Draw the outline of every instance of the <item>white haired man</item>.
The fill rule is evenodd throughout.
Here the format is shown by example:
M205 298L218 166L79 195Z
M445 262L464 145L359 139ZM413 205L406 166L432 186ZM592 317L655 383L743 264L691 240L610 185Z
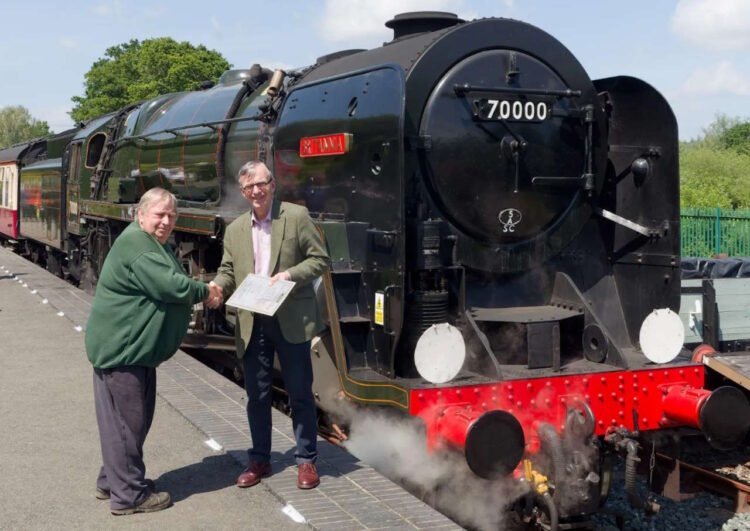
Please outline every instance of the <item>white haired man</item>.
M156 388L156 367L176 352L187 330L194 304L201 301L212 307L218 306L221 295L218 289L188 277L167 243L177 221L176 198L169 192L160 188L152 188L143 195L138 205L136 218L115 241L104 262L87 326L85 342L88 357L94 368L94 398L103 462L97 482L96 498L110 500L110 511L116 515L158 511L171 506L171 498L167 492L155 492L153 482L145 477L143 446L154 416Z

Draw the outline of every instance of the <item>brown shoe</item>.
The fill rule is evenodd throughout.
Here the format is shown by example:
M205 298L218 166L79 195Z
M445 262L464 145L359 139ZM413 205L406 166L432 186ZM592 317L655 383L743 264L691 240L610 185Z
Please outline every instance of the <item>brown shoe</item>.
M168 508L171 504L171 498L168 492L152 492L139 504L134 507L122 509L112 509L111 512L114 515L128 515L136 513L146 513L159 511Z
M264 463L257 461L251 460L248 465L248 466L238 477L237 482L237 486L241 488L245 488L253 486L260 483L262 477L267 477L271 475L271 467L270 463Z
M297 486L301 489L312 489L316 487L321 483L315 466L313 463L303 463L298 466L298 475Z

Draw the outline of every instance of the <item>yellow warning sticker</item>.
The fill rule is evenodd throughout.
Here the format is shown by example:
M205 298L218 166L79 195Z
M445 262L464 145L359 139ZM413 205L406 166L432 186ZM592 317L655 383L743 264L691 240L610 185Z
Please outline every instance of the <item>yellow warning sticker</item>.
M374 320L375 324L384 325L384 292L375 292L375 303Z

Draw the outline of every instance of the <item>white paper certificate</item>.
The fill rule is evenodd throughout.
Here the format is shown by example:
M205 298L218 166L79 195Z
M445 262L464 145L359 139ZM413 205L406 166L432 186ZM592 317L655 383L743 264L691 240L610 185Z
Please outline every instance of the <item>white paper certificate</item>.
M268 277L249 274L226 302L226 305L270 316L275 314L275 313L296 284L292 281L279 280L272 285L269 285L270 279Z

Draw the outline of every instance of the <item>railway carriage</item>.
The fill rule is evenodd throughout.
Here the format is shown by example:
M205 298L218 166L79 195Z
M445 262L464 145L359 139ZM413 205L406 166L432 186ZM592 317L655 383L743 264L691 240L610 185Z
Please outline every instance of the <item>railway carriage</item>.
M19 189L18 182L18 159L26 149L27 145L5 149L0 151L0 233L6 238L15 240L19 238L18 209L18 193Z

